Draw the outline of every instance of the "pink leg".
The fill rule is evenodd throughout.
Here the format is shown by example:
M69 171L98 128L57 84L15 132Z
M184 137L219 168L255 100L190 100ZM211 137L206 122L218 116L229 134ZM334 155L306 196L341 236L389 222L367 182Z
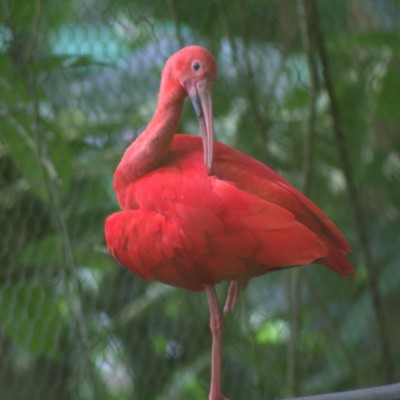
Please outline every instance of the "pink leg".
M246 285L247 287L248 280L246 280L240 279L242 280L237 280L231 281L229 288L227 297L224 308L224 314L228 314L226 313L233 311L238 301L241 291L245 289Z
M211 370L211 383L210 387L209 400L230 400L222 395L221 386L221 362L222 354L221 356L223 333L223 317L218 302L218 300L214 286L207 284L206 289L210 312L210 327L212 335L212 347Z
M229 286L228 293L224 308L224 314L226 314L229 312L233 311L236 305L240 292L239 282L237 281L232 281Z

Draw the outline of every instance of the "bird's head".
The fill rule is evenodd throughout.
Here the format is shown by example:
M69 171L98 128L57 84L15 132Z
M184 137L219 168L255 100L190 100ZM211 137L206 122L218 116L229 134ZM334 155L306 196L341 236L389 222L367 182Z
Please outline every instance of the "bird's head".
M178 51L168 59L164 68L162 78L162 91L172 93L177 93L182 96L189 96L193 104L199 123L203 139L204 153L204 160L210 172L211 171L213 159L213 150L214 132L213 123L212 100L211 92L213 84L217 77L217 64L215 59L211 53L205 48L198 46L188 46Z

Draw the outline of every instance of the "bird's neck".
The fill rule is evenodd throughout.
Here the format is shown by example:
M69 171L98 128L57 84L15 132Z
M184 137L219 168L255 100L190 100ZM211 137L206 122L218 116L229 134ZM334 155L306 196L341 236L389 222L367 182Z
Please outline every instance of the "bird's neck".
M158 103L154 114L146 129L143 132L126 150L115 172L114 179L114 187L117 192L123 192L129 183L137 179L160 165L165 160L169 153L172 140L178 126L182 111L185 93L174 91L165 91L161 90Z

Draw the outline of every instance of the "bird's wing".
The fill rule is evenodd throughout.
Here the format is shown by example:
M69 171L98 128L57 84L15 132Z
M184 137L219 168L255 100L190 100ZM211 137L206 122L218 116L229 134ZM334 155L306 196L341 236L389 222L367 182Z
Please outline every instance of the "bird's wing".
M330 241L343 251L347 253L350 249L349 244L339 230L327 216L308 198L296 189L280 175L264 164L231 147L217 143L215 151L215 163L214 170L217 175L223 179L230 181L234 181L238 187L255 195L279 205L292 212L298 220L307 226L316 233L321 233L328 237Z
M346 258L346 254L350 251L350 246L339 230L329 218L309 199L295 188L280 175L262 163L228 146L218 143L215 147L215 156L214 171L216 175L225 180L234 181L237 187L280 206L293 213L296 219L307 227L317 235L329 249L328 255L319 261L344 277L356 273Z
M280 175L262 163L229 146L216 141L215 146L213 172L220 179L231 182L238 188L259 198L278 205L292 213L297 221L304 225L317 235L329 249L328 255L319 262L345 277L356 272L346 258L346 254L350 251L350 246L339 230L327 216L309 199L295 188ZM200 138L187 135L177 135L174 140L174 148L178 151L182 148L191 149L200 153L202 146Z

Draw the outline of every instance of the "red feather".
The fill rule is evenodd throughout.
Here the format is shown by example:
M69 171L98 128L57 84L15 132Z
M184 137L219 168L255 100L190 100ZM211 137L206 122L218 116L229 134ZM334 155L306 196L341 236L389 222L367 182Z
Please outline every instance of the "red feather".
M214 284L224 280L244 280L278 268L306 264L317 260L344 276L354 272L344 255L350 247L338 230L319 208L276 173L261 163L234 149L217 142L214 155L214 175L209 176L203 162L202 143L200 138L187 135L176 135L173 141L169 158L156 170L150 172L119 190L125 200L121 205L125 210L110 216L106 222L106 239L111 253L136 274L147 279L156 279L165 283L194 290L202 290L204 284Z
M222 280L232 280L224 310L233 310L241 290L250 278L277 269L318 262L345 276L355 272L345 256L351 248L337 228L319 208L278 174L261 163L230 147L214 141L211 89L217 75L217 65L213 56L205 49L198 46L189 46L179 51L169 58L163 70L157 108L147 128L126 150L114 174L114 188L122 211L112 214L105 222L105 235L109 251L127 267L142 278L155 280L191 290L206 290L210 309L210 325L213 338L209 400L228 400L221 393L221 357L223 322L214 286ZM175 134L179 122L184 100L188 96L192 99L199 122L203 138Z

